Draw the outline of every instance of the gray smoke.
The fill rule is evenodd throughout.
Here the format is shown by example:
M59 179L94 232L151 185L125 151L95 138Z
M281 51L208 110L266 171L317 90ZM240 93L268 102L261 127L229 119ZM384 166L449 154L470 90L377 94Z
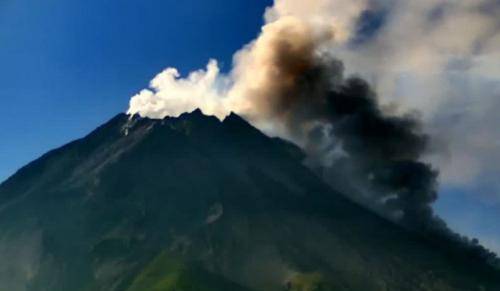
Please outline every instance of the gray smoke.
M395 102L400 106L389 106L387 100L394 101L394 96L389 89L387 67L409 75L426 76L428 67L434 75L438 68L448 67L447 56L466 54L476 38L468 34L464 41L442 40L443 47L426 46L448 32L448 17L442 17L439 8L443 3L443 10L477 20L474 31L485 32L494 19L473 9L480 4L453 3L443 0L431 0L416 4L397 1L369 0L316 0L312 1L292 0L276 0L273 6L266 11L265 22L259 37L235 54L233 70L227 75L220 74L217 63L211 60L206 70L195 71L186 78L181 78L177 70L169 67L152 81L150 87L131 99L129 113L154 118L179 115L199 108L206 114L215 115L222 119L232 111L243 116L264 132L291 140L302 147L308 155L308 164L322 170L325 179L348 195L407 227L423 234L446 238L474 245L449 231L445 224L433 214L431 205L437 198L437 170L423 160L430 150L431 139L423 132L418 113L408 113L411 102ZM359 77L347 77L339 56L357 71L365 68L385 95L378 96L368 82ZM424 12L439 19L440 27L433 35L438 37L423 44L414 41L413 35L423 37L430 33L421 27L433 27L432 19L420 20ZM408 40L412 47L407 48L413 58L407 58L398 48L396 39ZM404 27L411 28L402 35L398 25L384 23L389 16L404 20ZM371 29L379 30L388 42L379 42ZM384 43L393 44L386 52L394 53L395 61L391 62L384 49ZM404 90L409 96L420 90ZM428 120L431 110L421 113ZM377 56L384 56L382 63ZM370 52L366 58L362 52ZM428 96L436 96L439 90Z

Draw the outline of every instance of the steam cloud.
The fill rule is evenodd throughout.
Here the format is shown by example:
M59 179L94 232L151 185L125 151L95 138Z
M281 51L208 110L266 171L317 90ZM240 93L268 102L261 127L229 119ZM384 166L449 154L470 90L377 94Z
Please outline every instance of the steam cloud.
M499 23L500 5L484 0L463 1L429 0L415 2L390 0L316 0L312 1L292 0L275 0L274 6L266 11L264 25L258 38L235 54L233 70L227 75L220 74L217 62L211 59L206 69L191 73L187 78L180 78L176 69L168 68L151 81L150 87L132 98L128 113L153 118L176 116L199 108L205 113L222 119L232 111L245 117L256 126L268 133L291 139L305 149L313 165L326 169L325 176L346 174L351 182L345 186L410 228L425 232L441 223L433 214L430 205L436 200L437 172L429 165L421 160L427 159L444 168L446 177L451 176L442 159L429 155L430 140L423 130L434 134L429 125L440 130L447 121L441 121L440 105L453 103L452 108L460 108L463 99L450 101L449 88L454 87L448 81L459 67L467 66L468 73L479 76L499 74L486 60L496 53L491 46L500 44ZM474 24L462 34L450 36L456 24L452 20L462 21L469 18ZM379 99L370 85L360 77L345 77L343 61L348 73L358 73L370 80L382 94ZM415 108L423 111L423 129L416 115L406 113Z

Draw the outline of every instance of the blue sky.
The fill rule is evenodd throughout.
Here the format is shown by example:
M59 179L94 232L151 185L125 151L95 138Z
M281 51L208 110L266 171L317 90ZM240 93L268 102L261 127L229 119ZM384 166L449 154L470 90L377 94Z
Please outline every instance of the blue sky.
M58 0L5 0L0 3L0 100L0 181L4 180L19 168L49 150L83 136L116 114L126 110L130 97L146 86L150 79L167 66L175 67L184 73L204 66L209 58L215 58L221 62L223 69L229 69L233 53L255 37L262 23L262 15L265 7L271 4L272 0L259 0L245 1L223 0L214 1L198 0L175 1L171 0L94 0L80 1ZM500 250L500 230L496 223L500 217L500 206L480 201L462 189L443 189L436 208L452 227L464 233L482 238L491 247Z
M256 36L262 23L263 8L271 1L240 1L224 0L214 1L192 0L183 1L163 0L134 1L130 0L96 0L78 1L56 0L37 1L31 0L7 0L0 2L0 97L2 104L0 112L0 180L4 180L17 169L50 149L82 136L116 114L126 110L130 97L146 86L150 79L167 66L174 66L185 72L204 66L209 58L216 58L222 62L223 68L229 68L233 53Z

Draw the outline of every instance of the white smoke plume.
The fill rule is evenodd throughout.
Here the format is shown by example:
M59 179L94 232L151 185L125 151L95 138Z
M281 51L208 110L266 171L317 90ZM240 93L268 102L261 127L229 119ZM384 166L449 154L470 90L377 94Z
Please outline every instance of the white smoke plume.
M241 114L266 132L291 138L282 122L289 112L276 103L282 101L274 95L282 95L294 89L297 74L307 70L312 63L326 55L333 55L344 62L347 73L360 74L374 86L386 111L399 116L411 110L418 110L422 116L425 131L432 136L437 149L435 153L426 157L440 170L442 183L449 186L470 187L481 184L481 191L488 197L500 196L500 183L493 177L500 172L500 132L495 128L500 121L497 111L500 107L500 5L496 0L428 0L414 1L392 0L277 0L265 13L265 23L258 38L235 54L233 68L227 75L220 74L216 61L210 61L206 69L191 73L187 78L181 78L175 69L169 68L155 78L148 89L133 97L128 113L155 118L174 116L200 108L204 113L214 115L222 119L231 111Z
M187 78L181 78L177 69L173 68L168 68L154 78L150 84L150 89L143 90L131 99L128 114L140 114L141 116L156 119L161 119L167 116L177 117L183 113L192 111L200 107L206 115L215 115L222 118L227 114L223 96L225 92L217 86L222 85L220 73L218 65L215 60L210 60L206 69L190 73Z
M271 128L275 134L285 134L277 129L281 126L272 122L272 112L266 112L269 107L262 104L273 101L273 92L284 91L293 86L293 75L304 69L317 55L328 53L335 43L347 41L355 21L366 5L366 1L351 1L343 7L339 17L329 13L334 7L335 1L312 1L307 3L296 1L276 1L274 6L266 10L265 23L258 38L235 53L233 70L227 75L220 74L217 62L211 59L206 69L193 72L186 78L181 78L176 68L168 68L153 79L149 89L144 90L131 99L128 113L153 118L163 118L167 116L175 116L200 108L205 114L214 115L222 119L232 111L245 116L261 127Z

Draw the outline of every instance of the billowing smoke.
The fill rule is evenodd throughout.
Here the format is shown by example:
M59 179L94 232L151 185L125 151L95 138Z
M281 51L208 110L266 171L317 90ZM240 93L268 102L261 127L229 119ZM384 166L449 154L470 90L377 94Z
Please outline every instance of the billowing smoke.
M181 78L175 69L169 68L155 78L147 89L132 98L128 113L155 118L178 115L199 108L206 114L215 115L222 119L232 111L243 116L253 124L268 133L289 139L300 145L309 155L308 163L313 167L322 169L324 176L336 187L341 188L366 203L408 227L423 232L437 229L448 230L432 213L431 204L436 200L437 172L422 160L427 157L430 144L416 113L409 113L411 108L427 109L395 97L405 86L389 87L387 68L393 68L391 56L387 53L393 53L399 65L403 63L400 56L404 54L393 47L386 53L377 38L392 33L385 41L392 45L392 39L412 40L410 27L423 36L425 32L406 24L401 32L396 24L389 25L389 16L398 17L418 26L423 24L414 19L420 17L410 14L412 6L405 1L377 0L275 0L275 5L266 11L264 25L258 38L235 54L233 69L226 75L220 73L216 61L210 61L206 69L191 73L187 78ZM458 11L472 9L470 4L457 4L463 1L427 0L416 6L434 8L424 17L429 17L427 30L433 27L432 21L440 21L449 6ZM426 46L411 41L409 49L412 53L404 72L408 74L418 72L420 77L424 67L434 67L432 57L420 63L414 57L427 54ZM378 97L371 85L360 77L347 77L344 70L363 74L387 96ZM436 49L457 57L463 52L455 49L458 45L452 42ZM424 121L432 120L434 115L423 111ZM490 1L473 0L476 6ZM339 58L347 60L347 68ZM403 94L418 94L417 90ZM489 24L482 22L481 30ZM411 45L421 49L415 51ZM370 57L362 56L366 51Z
M495 128L499 121L498 114L491 112L498 110L500 97L500 2L496 0L433 0L411 1L385 0L381 1L371 1L371 5L358 20L355 38L347 44L335 48L335 55L345 62L348 73L358 73L375 85L382 104L397 103L401 111L417 109L421 112L425 131L432 136L433 147L440 151L427 159L440 168L440 181L447 187L464 189L476 195L476 199L485 199L498 203L500 196L500 184L496 178L500 172L498 151L500 147L500 133ZM446 143L446 148L439 144Z
M267 121L271 113L261 103L273 99L271 95L276 91L293 90L293 78L298 75L332 47L337 40L346 40L348 31L334 18L322 13L327 8L331 8L331 1L312 1L306 5L298 1L277 1L275 6L266 11L266 22L258 38L235 54L233 70L227 75L221 75L216 61L210 61L206 69L193 72L186 78L180 78L177 69L169 68L151 80L150 88L133 97L130 103L129 113L156 118L168 116L176 116L199 107L205 114L215 115L222 119L232 111L252 117L253 121L270 126L279 126Z
M180 79L176 70L171 68L158 75L151 83L152 90L145 90L131 100L130 112L156 118L181 114L199 107L207 114L213 114L221 118L233 111L244 116L254 124L267 131L290 139L302 146L309 154L310 163L323 167L340 167L339 158L350 167L350 175L364 195L389 207L406 222L427 221L432 215L429 205L436 199L436 174L430 167L419 161L427 146L427 137L420 133L417 120L410 116L390 116L383 112L373 91L368 84L359 77L345 78L343 63L333 57L331 48L348 40L356 20L368 5L368 1L354 1L348 5L334 7L335 1L315 1L305 4L301 1L276 1L275 6L266 12L266 22L259 37L236 54L234 70L227 76L220 76L215 60L210 62L206 71L193 72L187 79ZM328 12L340 7L346 17L336 17Z

